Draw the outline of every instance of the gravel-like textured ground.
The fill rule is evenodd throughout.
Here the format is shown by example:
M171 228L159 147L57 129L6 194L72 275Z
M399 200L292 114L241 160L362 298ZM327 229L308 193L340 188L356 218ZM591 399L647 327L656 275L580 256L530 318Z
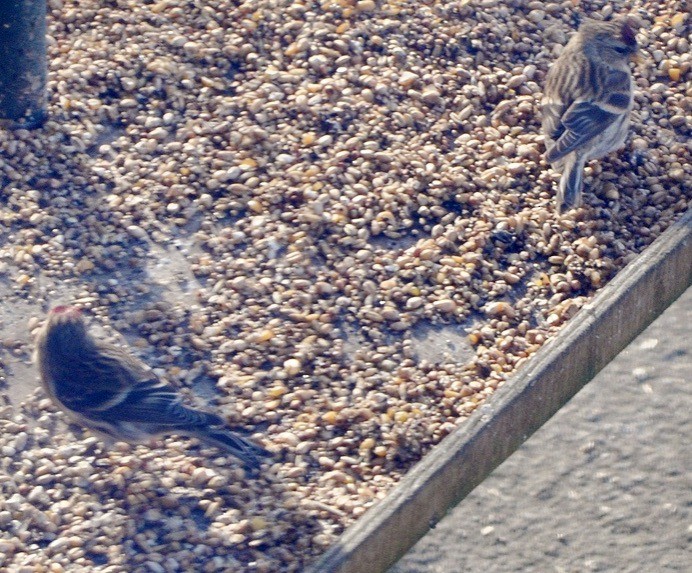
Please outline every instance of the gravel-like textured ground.
M679 299L566 406L429 533L389 572L393 573L628 572L688 572L692 539L692 448L692 288Z

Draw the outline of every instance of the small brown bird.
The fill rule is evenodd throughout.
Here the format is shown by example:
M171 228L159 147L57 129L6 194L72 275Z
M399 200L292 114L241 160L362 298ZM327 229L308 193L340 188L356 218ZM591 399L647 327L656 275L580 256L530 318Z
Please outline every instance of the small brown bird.
M542 107L543 120L542 124L546 146L546 160L562 173L557 196L557 208L559 213L580 205L585 162L597 159L623 146L628 132L630 111L633 104L633 81L628 62L637 55L638 45L635 36L639 24L631 17L619 17L607 22L585 20L548 72Z
M230 431L219 416L183 405L181 398L172 386L160 380L141 362L119 348L96 340L89 334L81 310L70 306L56 306L50 313L36 340L36 358L43 388L53 401L75 420L106 440L140 443L161 435L178 434L197 437L202 441L225 450L242 461L248 470L255 471L260 467L261 458L271 455L267 450Z

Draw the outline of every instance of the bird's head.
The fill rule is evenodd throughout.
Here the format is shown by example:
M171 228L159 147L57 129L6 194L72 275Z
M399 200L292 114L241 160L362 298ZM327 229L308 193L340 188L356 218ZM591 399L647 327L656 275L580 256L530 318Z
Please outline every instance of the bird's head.
M73 306L61 305L55 307L49 311L48 317L45 329L48 335L62 344L81 341L87 337L86 326L82 312L80 308Z
M606 62L612 64L628 61L637 57L639 47L636 38L636 34L640 26L638 21L633 16L622 16L606 22L590 20L585 20L579 29L585 49Z

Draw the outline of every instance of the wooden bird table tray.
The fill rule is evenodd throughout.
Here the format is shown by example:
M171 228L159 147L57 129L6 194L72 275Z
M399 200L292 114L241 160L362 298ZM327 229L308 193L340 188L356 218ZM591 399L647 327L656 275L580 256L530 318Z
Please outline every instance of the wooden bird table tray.
M571 326L563 330L530 359L517 374L411 470L388 496L374 506L343 534L308 573L383 573L400 558L452 508L462 500L604 367L692 284L692 210L689 211L622 271L571 319Z

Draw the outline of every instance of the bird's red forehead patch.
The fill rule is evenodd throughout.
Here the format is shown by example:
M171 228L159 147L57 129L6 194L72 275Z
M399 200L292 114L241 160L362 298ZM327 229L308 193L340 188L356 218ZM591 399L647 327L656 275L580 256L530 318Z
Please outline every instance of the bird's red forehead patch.
M81 310L76 307L67 305L59 305L50 310L50 314L56 315L59 314L72 313L81 314Z

